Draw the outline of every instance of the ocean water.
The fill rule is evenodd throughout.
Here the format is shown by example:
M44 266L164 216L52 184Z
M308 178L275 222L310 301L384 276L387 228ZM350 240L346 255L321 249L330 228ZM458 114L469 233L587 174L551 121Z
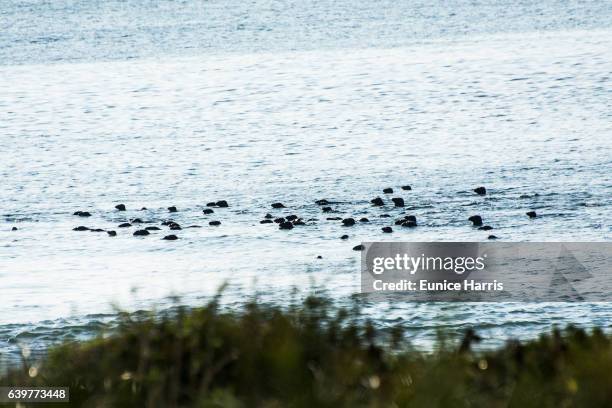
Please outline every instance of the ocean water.
M0 283L0 359L13 360L24 346L38 352L53 342L86 337L113 319L116 309L169 308L178 296L184 304L202 304L226 282L225 305L235 308L256 294L264 301L287 302L296 287L299 296L323 290L343 305L359 290L359 254L350 248L363 241L484 241L491 232L504 241L609 241L612 237L612 6L607 2L471 2L396 3L386 2L170 2L8 1L0 8ZM378 324L406 323L411 342L422 348L433 347L438 327L454 334L473 326L484 338L483 346L496 346L509 337L530 338L555 325L609 326L612 313L610 304L420 304L398 302L363 304ZM374 208L368 202L390 186L406 201L406 209ZM259 224L265 214L303 216L308 225L283 232L274 224ZM404 212L418 216L419 228L384 234L379 229ZM163 229L144 238L116 225L136 217ZM160 240L169 231L159 223L167 218L191 227L175 232L180 241ZM370 222L347 228L327 216L369 217ZM488 232L474 230L466 218L479 213L495 230ZM206 202L226 199L231 207L203 215ZM79 225L118 231L118 236L71 230ZM334 214L323 214L315 199L335 200ZM480 198L470 190L485 185L489 195ZM269 204L281 201L288 208L274 211ZM79 209L93 214L85 219L72 215ZM524 214L535 209L540 217L531 221ZM113 209L120 202L129 208L125 213ZM221 220L221 226L208 226L210 220ZM408 183L412 191L398 189Z

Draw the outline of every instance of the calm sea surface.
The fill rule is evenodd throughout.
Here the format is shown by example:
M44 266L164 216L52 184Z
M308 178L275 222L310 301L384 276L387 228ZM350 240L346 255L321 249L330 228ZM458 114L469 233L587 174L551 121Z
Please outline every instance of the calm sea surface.
M234 308L256 293L264 300L285 303L296 286L301 296L319 287L343 304L359 290L359 253L350 249L362 241L483 241L492 232L503 241L610 241L612 234L612 3L604 1L481 2L301 1L115 2L83 1L3 1L0 10L0 360L12 360L22 345L39 351L52 342L88 336L113 317L114 309L166 308L177 295L187 304L200 305L226 281L225 303ZM474 326L492 347L511 337L530 338L554 325L610 326L611 304L398 304L368 303L364 307L381 324L405 322L414 345L431 348L440 326L453 334ZM259 222L267 212L277 215L296 214L313 222L288 232ZM382 235L380 228L393 222L379 215L406 213L417 215L420 227ZM393 187L406 202L407 209L372 208L368 200L382 194L383 187ZM116 226L135 217L164 229L142 239L132 236L134 229ZM181 240L161 241L169 232L159 223L169 217L184 226L201 225L174 232ZM347 229L327 216L369 217L370 221ZM468 216L479 213L494 230L486 232L469 227ZM207 202L226 199L231 205L208 216L201 213ZM335 200L335 214L323 214L315 199ZM118 236L71 230L78 226L117 230ZM484 184L488 196L478 197L470 189ZM93 213L88 219L71 215L77 209ZM524 212L535 209L541 217L529 221ZM288 208L273 211L269 204L280 201ZM125 213L113 209L120 202L129 208ZM178 213L168 214L170 205L178 206ZM210 220L222 221L219 227L208 226ZM412 191L398 189L408 183Z

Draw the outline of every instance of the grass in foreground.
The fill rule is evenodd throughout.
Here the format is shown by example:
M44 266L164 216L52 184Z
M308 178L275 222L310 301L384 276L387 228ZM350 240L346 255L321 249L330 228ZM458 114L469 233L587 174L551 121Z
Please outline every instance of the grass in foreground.
M179 309L170 315L124 314L119 326L110 336L81 343L72 343L53 348L33 377L32 367L14 371L0 381L1 385L70 386L72 407L86 407L575 407L602 407L612 405L612 339L599 330L589 333L571 327L523 344L513 341L495 352L475 353L469 350L470 341L477 336L469 332L460 345L446 346L432 354L418 353L401 342L402 332L399 328L384 332L377 331L356 309L346 310L335 307L326 298L310 297L301 305L285 309L251 302L240 312L221 311L216 301L197 309Z

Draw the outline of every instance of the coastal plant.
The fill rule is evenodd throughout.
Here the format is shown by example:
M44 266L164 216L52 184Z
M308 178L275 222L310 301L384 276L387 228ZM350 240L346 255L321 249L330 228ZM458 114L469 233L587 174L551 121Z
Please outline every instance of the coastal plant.
M605 407L612 401L612 338L598 328L590 332L574 327L553 331L528 342L509 341L505 346L493 351L477 352L471 347L480 337L469 329L460 342L446 341L432 352L426 353L415 350L404 341L406 327L377 328L360 309L358 302L348 308L338 307L326 296L310 296L301 302L284 307L260 303L255 298L238 311L220 307L218 298L199 308L176 307L162 313L121 313L116 327L92 340L66 343L51 348L43 360L37 363L35 376L29 366L11 371L0 381L1 385L40 386L69 386L71 407L444 407Z

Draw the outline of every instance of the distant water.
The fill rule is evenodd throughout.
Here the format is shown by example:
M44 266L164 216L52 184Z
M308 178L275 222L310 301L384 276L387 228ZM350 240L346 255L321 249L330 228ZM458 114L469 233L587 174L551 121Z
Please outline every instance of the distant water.
M210 55L216 53L236 53L271 52L357 48L387 48L440 39L470 38L500 33L514 33L606 29L611 28L612 2L604 0L512 0L508 1L486 0L475 1L455 0L260 0L254 1L232 0L52 0L3 0L0 11L0 64L18 64L135 59L145 57L164 58L181 55Z
M0 356L14 356L21 344L39 351L50 342L86 337L113 318L113 306L130 309L171 306L173 294L190 304L201 304L224 282L230 283L224 301L236 307L256 291L263 300L286 302L293 286L307 294L314 285L324 288L341 303L359 290L359 254L350 249L363 240L450 241L482 241L492 232L505 241L609 241L612 237L612 30L607 26L612 16L610 2L516 2L511 4L447 2L258 2L147 2L11 2L0 9L0 161L0 283ZM509 337L531 338L554 324L609 325L612 309L608 304L377 304L365 305L380 324L405 321L414 344L430 348L439 327L455 333L473 325L485 338L484 345L496 345ZM400 209L371 207L368 202L386 187L398 187L409 183L414 190L393 195L405 197L408 212L419 217L419 228L382 235L380 228L391 223L380 214L399 215ZM116 225L132 217L155 221L171 217L165 207L177 205L174 221L203 227L178 231L181 241L160 241L166 230L138 239ZM337 216L367 216L371 222L348 228L327 220L313 201L323 198L336 201ZM288 232L258 223L266 213L299 215L317 222ZM496 229L490 232L474 230L465 219L477 213ZM227 199L231 206L204 217L201 211L208 201ZM115 239L100 233L71 231L76 225L118 230ZM470 190L483 184L490 192L485 198L474 195ZM533 208L542 216L530 221L523 213ZM287 210L271 210L271 202L285 202ZM78 209L94 214L86 219L71 215ZM121 214L112 207L124 202L130 210ZM207 226L212 219L223 221L220 227Z

